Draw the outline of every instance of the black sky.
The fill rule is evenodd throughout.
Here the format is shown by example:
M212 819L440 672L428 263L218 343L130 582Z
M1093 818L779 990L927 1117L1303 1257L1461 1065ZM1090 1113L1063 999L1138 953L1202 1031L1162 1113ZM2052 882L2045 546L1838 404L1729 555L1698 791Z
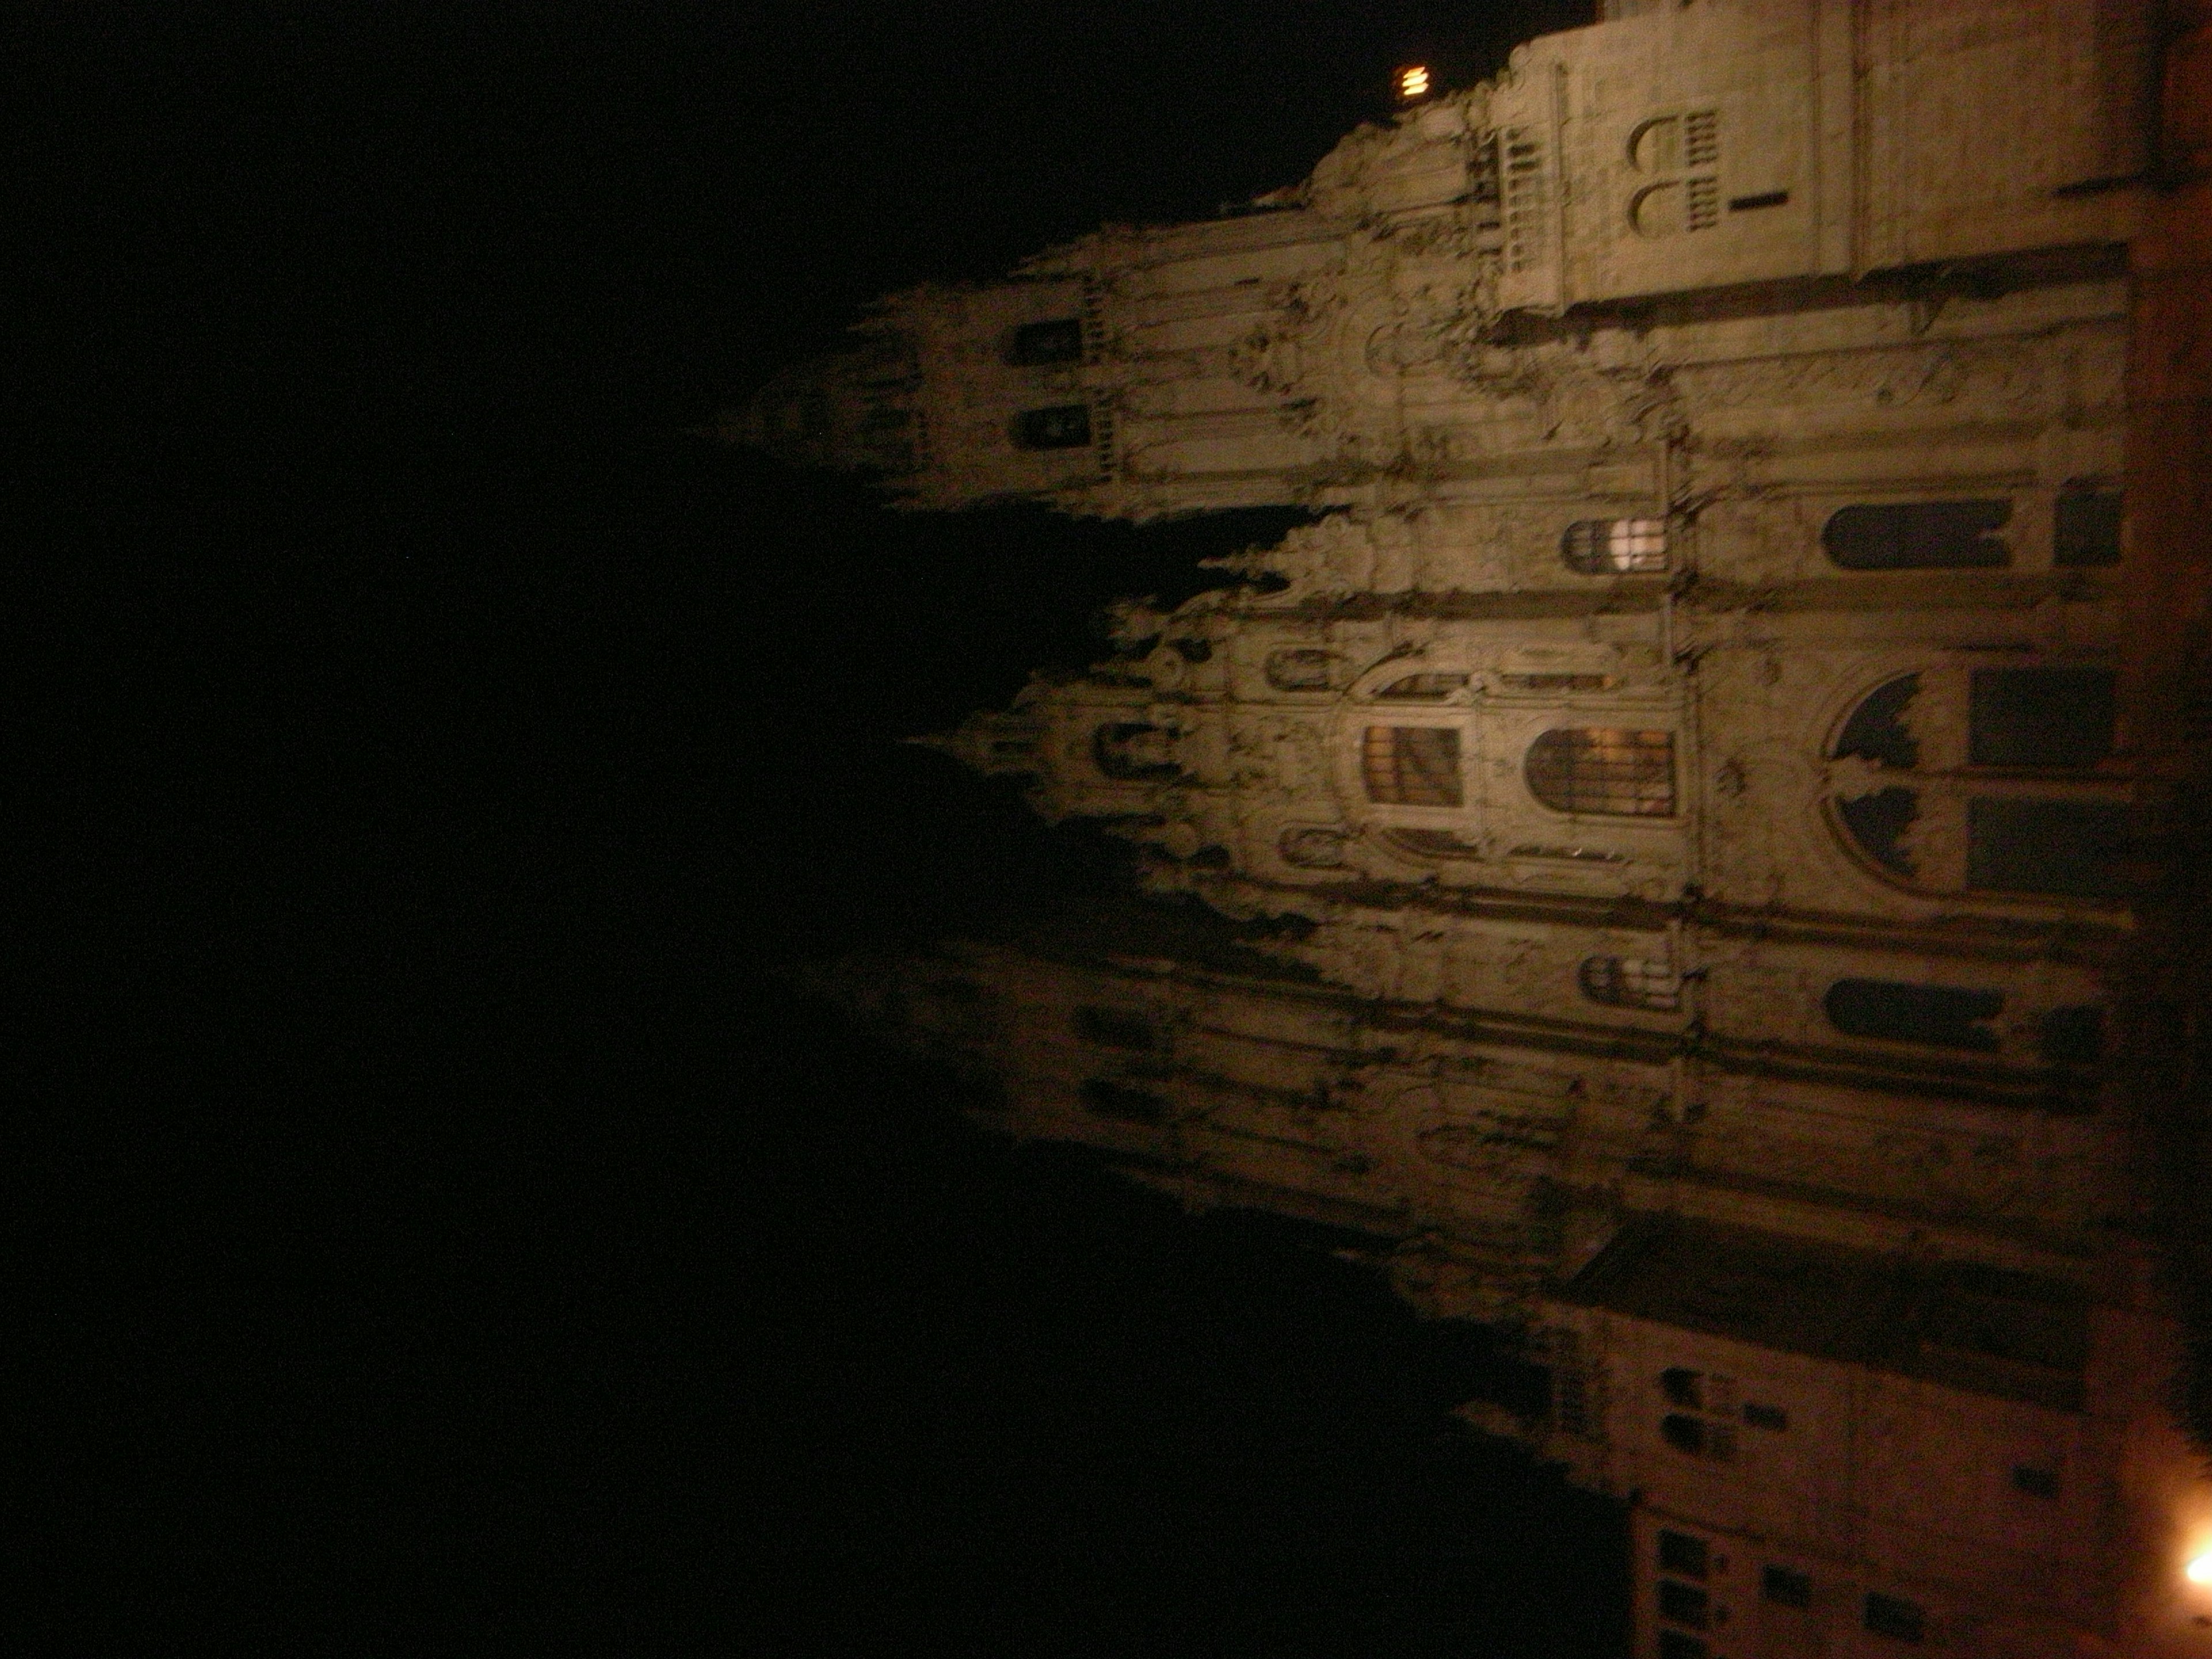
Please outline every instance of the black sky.
M896 740L1009 697L1031 666L1085 661L1106 598L1193 591L1198 557L1281 532L1285 514L1139 532L1010 510L933 521L880 513L860 490L708 448L690 432L775 369L836 343L861 301L911 281L980 278L1100 222L1179 219L1292 180L1382 100L1389 68L1416 55L1474 76L1512 40L1583 20L1579 7L1269 5L19 6L0 40L0 211L14 234L1 406L26 603L15 611L23 958L36 984L11 1090L43 1134L19 1237L54 1261L27 1280L25 1349L56 1405L27 1424L53 1570L33 1607L52 1647L123 1651L196 1632L293 1651L1602 1653L1622 1639L1618 1532L1603 1510L1510 1459L1459 1443L1442 1413L1486 1372L1480 1346L1414 1322L1366 1275L1254 1223L1188 1219L1075 1164L996 1146L957 1125L947 1079L867 1047L785 989L775 965L872 942L925 940L975 915L1117 882L1114 856Z

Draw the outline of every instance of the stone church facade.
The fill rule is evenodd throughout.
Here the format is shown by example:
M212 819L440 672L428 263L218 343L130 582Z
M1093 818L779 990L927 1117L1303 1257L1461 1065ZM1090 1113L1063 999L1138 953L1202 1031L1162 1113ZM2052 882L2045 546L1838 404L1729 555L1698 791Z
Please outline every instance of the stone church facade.
M1499 78L1352 134L1304 183L1206 224L1100 231L993 285L896 295L866 323L862 350L771 386L746 416L746 436L796 459L870 466L921 508L1019 496L1127 518L1288 503L1321 515L1172 613L1124 606L1115 659L937 740L981 771L1024 776L1043 814L1098 821L1140 848L1145 884L1251 925L1233 952L1097 936L1030 946L969 942L883 969L851 995L999 1083L992 1119L1013 1134L1081 1143L1192 1204L1256 1206L1343 1229L1428 1311L1514 1325L1553 1376L1544 1421L1486 1420L1633 1505L1639 1656L2160 1654L2212 1650L2212 1600L2179 1577L2212 1513L2158 1404L2171 1338L2151 1294L2140 1170L2112 1061L2129 1034L2115 1000L2136 930L2144 793L2127 741L2129 273L2163 60L2152 9L2124 0L1704 0L1610 6L1599 25L1527 44Z

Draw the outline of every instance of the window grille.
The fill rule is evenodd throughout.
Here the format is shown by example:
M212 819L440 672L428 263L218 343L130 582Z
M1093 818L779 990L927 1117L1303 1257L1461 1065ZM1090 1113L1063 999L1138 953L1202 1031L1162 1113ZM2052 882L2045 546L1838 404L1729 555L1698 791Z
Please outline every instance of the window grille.
M1368 799L1376 804L1418 806L1457 807L1462 805L1459 732L1449 726L1376 726L1366 727L1362 752L1363 778Z
M1073 318L1027 324L1014 330L1008 355L1010 362L1017 366L1042 366L1081 362L1085 351L1082 322Z
M1636 817L1667 817L1675 812L1672 733L1668 732L1605 728L1560 728L1540 735L1528 750L1523 770L1528 788L1540 802L1559 811Z
M1016 417L1013 431L1014 443L1022 449L1042 451L1087 447L1092 441L1091 411L1086 404L1070 404L1025 411Z
M1689 113L1683 119L1682 162L1690 170L1717 167L1719 150L1717 111L1701 111Z
M1374 694L1377 700L1416 702L1442 700L1465 688L1468 683L1468 677L1462 674L1426 672L1410 675L1392 682Z
M2130 842L2130 811L2119 802L2034 799L1975 797L1967 801L1967 886L1972 889L2094 898L2124 898L2132 890L2124 865Z
M1667 963L1660 962L1625 958L1616 956L1594 956L1582 962L1577 975L1583 993L1592 1000L1604 1005L1668 1012L1677 1011L1680 1005L1680 981Z
M1327 650L1306 647L1279 650L1271 653L1266 662L1265 675L1271 686L1282 690L1327 690L1331 687L1334 655Z
M1666 520L1653 518L1626 518L1607 520L1581 520L1570 525L1561 538L1562 559L1569 568L1583 574L1644 574L1662 573L1669 568Z
M1711 178L1692 178L1686 184L1684 219L1686 229L1693 232L1711 228L1718 222L1719 202L1717 180Z
M2119 493L2086 483L2069 483L2057 498L2055 507L2054 563L2063 567L2083 567L2118 564L2122 557L2123 500Z
M1336 868L1344 866L1346 837L1340 831L1323 828L1310 827L1285 830L1278 839L1279 852L1285 863L1304 868Z
M1864 571L2002 567L2011 561L2006 540L1993 533L2009 523L2013 507L2008 500L1981 500L1844 507L1829 517L1821 532L1823 547L1832 562L1843 568Z

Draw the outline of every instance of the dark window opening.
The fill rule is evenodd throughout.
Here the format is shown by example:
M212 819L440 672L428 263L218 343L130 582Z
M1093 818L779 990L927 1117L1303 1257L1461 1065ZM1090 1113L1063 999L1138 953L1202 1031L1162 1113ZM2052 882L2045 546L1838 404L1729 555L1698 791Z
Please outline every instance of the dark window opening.
M1703 1374L1696 1370L1675 1366L1662 1372L1661 1379L1662 1387L1666 1397L1671 1403L1693 1409L1702 1409Z
M2112 754L2115 731L2116 674L2101 668L2051 667L1974 670L1971 675L1969 759L1976 766L2049 769L2091 768Z
M1080 362L1083 356L1083 337L1079 319L1067 319L1028 324L1015 329L1008 354L1009 361L1016 366L1040 366Z
M1365 730L1362 757L1364 783L1368 799L1376 804L1458 808L1462 803L1458 731L1449 727L1370 726Z
M1765 192L1730 198L1728 204L1729 210L1733 212L1754 210L1786 204L1790 198L1790 192L1785 190Z
M1886 683L1864 697L1853 711L1837 741L1836 758L1859 757L1905 770L1918 767L1919 744L1904 720L1905 710L1920 690L1920 676L1912 673Z
M1676 1413L1667 1415L1662 1421L1661 1429L1662 1438L1671 1446L1691 1455L1704 1456L1707 1449L1705 1425L1703 1420L1694 1417Z
M1711 1621L1710 1597L1705 1589L1669 1579L1661 1579L1656 1589L1660 1617L1670 1622L1699 1631L1708 1629Z
M1013 438L1017 447L1030 450L1054 450L1087 447L1092 441L1091 416L1087 404L1072 404L1023 412L1014 420Z
M1977 797L1968 801L1967 886L1979 890L2096 898L2124 898L2130 890L2122 864L2129 845L2129 808L2118 803Z
M1873 1633L1902 1642L1917 1644L1925 1640L1925 1613L1918 1605L1902 1599L1871 1592L1865 1597L1863 1622L1865 1629Z
M2033 1466L2015 1466L2011 1471L2011 1483L2014 1489L2024 1494L2041 1498L2054 1499L2058 1496L2059 1482L2057 1471L2051 1468Z
M1212 646L1209 641L1200 637L1178 637L1170 641L1172 647L1185 661L1195 664L1209 661L1212 654Z
M1780 1605L1802 1608L1809 1607L1812 1599L1812 1583L1808 1575L1784 1566L1768 1565L1763 1569L1762 1589L1765 1600Z
M1281 690L1326 690L1331 688L1334 655L1327 650L1309 647L1279 650L1271 653L1266 661L1265 674L1270 685Z
M1148 1051L1156 1045L1157 1030L1151 1018L1139 1011L1085 1006L1075 1011L1075 1026L1078 1035L1089 1041L1112 1047Z
M1233 856L1229 848L1218 843L1203 845L1190 855L1188 862L1194 868L1216 872L1228 869L1233 862Z
M1972 501L1848 507L1830 516L1820 534L1824 548L1834 563L1846 569L1870 571L2005 566L2011 557L2006 541L1992 533L2008 523L2013 508L2008 501Z
M2095 1005L2080 1005L2051 1009L2040 1022L2039 1044L2042 1059L2052 1065L2094 1065L2101 1060L2103 1048L2104 1008Z
M1765 1405L1747 1403L1742 1408L1743 1420L1750 1426L1770 1431L1785 1431L1788 1427L1788 1415L1782 1408Z
M2122 498L2119 493L2070 484L2057 499L2055 513L2054 563L2069 568L2118 564L2122 556Z
M1081 1097L1086 1110L1101 1117L1146 1127L1159 1127L1167 1121L1170 1115L1169 1103L1162 1097L1151 1092L1104 1079L1091 1079L1081 1085Z
M1705 1539L1662 1528L1657 1537L1658 1565L1662 1571L1701 1580L1708 1576L1710 1565L1708 1547Z
M1100 726L1093 734L1091 750L1094 762L1102 774L1113 780L1127 781L1166 780L1176 777L1181 772L1169 751L1169 735L1158 727L1145 722L1118 722Z
M1545 732L1532 744L1523 765L1528 790L1542 804L1557 811L1613 816L1671 816L1674 811L1673 734L1669 732L1600 728L1565 728Z
M1862 796L1838 800L1837 810L1850 836L1871 858L1895 873L1908 878L1917 875L1917 866L1904 845L1904 836L1918 816L1919 791L1901 787L1891 787Z
M1702 1639L1674 1631L1662 1631L1659 1637L1659 1659L1710 1659L1710 1650Z
M1996 1018L2003 1006L2003 994L1996 991L1854 979L1839 980L1831 987L1824 1000L1824 1008L1833 1027L1846 1036L1990 1053L2000 1048L1998 1035L1980 1023Z

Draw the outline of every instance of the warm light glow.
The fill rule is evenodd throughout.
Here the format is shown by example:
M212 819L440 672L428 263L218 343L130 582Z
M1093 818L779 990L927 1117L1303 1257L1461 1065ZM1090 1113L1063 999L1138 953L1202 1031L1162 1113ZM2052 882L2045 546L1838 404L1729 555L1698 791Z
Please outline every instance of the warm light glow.
M1400 98L1408 101L1425 97L1430 90L1430 72L1425 67L1417 65L1401 69L1396 76Z
M2212 1551L2208 1551L2190 1560L2185 1569L2185 1577L2193 1583L2203 1584L2212 1583Z

